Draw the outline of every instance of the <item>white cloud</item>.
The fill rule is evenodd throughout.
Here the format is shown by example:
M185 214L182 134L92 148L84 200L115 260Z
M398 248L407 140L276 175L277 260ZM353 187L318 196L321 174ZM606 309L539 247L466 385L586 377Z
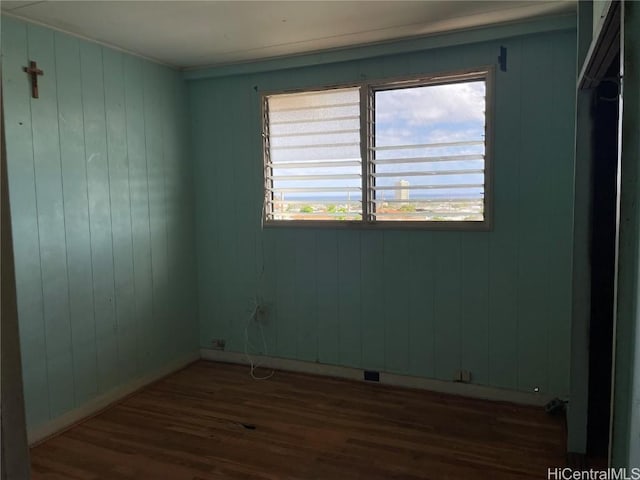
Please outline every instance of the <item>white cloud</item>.
M384 91L377 94L376 101L377 121L381 123L402 121L406 122L411 126L424 126L442 122L453 122L480 121L484 120L485 101L485 86L483 82L464 83L432 86Z
M481 140L478 136L478 128L474 129L455 130L445 129L435 129L429 130L427 137L427 143L445 143L472 140Z

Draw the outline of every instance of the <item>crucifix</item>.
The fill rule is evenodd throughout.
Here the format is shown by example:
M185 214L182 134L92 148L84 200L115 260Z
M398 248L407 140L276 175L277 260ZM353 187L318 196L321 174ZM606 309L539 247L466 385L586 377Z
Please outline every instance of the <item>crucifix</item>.
M38 76L45 74L42 70L37 67L36 61L30 61L28 67L23 67L23 71L31 76L32 98L39 98L38 89Z

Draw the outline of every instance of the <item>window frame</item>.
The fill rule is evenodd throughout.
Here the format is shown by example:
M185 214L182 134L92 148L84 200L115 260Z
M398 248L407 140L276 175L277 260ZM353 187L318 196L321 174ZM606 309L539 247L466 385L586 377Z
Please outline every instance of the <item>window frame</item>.
M365 229L471 231L489 231L493 229L493 155L495 111L495 65L487 65L467 69L418 75L411 75L353 82L268 91L260 92L263 171L263 197L261 218L263 226L269 228L300 228ZM374 131L374 125L372 117L375 107L375 92L434 85L461 83L481 79L485 81L484 203L484 221L444 221L424 220L420 221L392 220L372 220L372 189L369 188L374 166L372 159ZM270 190L270 147L268 115L268 97L278 95L330 90L345 88L360 88L360 145L362 166L362 220L276 220L267 218L267 196Z

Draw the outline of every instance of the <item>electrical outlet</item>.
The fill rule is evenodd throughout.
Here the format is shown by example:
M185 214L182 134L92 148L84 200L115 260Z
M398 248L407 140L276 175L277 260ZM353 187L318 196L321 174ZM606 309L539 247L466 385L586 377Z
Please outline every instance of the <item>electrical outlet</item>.
M269 315L271 309L269 304L263 303L259 303L256 310L255 321L266 326Z
M466 370L458 370L454 373L453 379L455 382L468 383L472 382L471 381L471 372Z
M224 339L213 339L211 343L212 343L212 345L213 349L220 350L224 350L225 348L226 343Z
M371 371L365 370L363 373L363 377L365 381L379 382L380 380L380 375L378 371Z

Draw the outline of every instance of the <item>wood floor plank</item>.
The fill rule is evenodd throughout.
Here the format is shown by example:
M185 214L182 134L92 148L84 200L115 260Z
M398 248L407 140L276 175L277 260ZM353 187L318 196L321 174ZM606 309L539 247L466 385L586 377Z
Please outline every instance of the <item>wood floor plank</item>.
M542 409L427 392L279 371L270 380L254 381L243 366L200 361L146 388L95 417L31 449L33 479L167 479L184 480L237 479L269 480L274 479L431 479L436 480L459 479L524 480L546 478L546 468L564 466L564 419L546 415Z

